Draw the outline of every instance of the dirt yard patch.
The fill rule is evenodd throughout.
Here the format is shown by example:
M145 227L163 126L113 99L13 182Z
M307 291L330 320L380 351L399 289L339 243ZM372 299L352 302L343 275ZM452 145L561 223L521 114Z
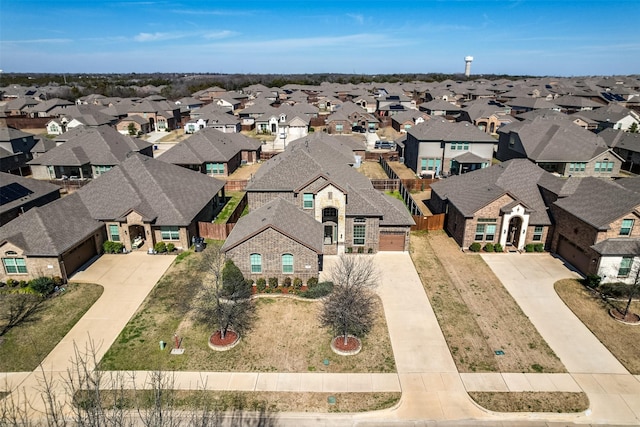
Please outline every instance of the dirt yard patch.
M567 372L563 365L480 256L475 254L463 254L455 242L443 232L417 233L411 235L411 255L444 334L459 371L466 372ZM504 355L498 355L495 351L503 351Z
M372 161L364 161L361 165L357 170L366 176L370 179L389 179L386 173L380 164L380 163Z
M235 170L227 179L230 180L247 180L251 178L258 170L261 167L262 163L254 163L252 164L244 165ZM226 178L221 178L224 179Z
M401 179L415 179L416 177L415 172L402 163L395 161L391 161L387 163L391 168L398 176Z
M555 283L554 287L558 295L573 312L624 366L631 374L640 375L640 325L626 325L616 321L608 314L611 305L597 294L584 288L577 280L565 279ZM640 313L640 301L633 301L630 310L635 313Z

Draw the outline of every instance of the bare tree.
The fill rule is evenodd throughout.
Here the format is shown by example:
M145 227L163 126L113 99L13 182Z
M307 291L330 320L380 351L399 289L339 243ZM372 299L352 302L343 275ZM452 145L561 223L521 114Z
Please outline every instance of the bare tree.
M346 345L349 334L357 337L361 337L368 333L373 323L373 319L376 297L373 289L378 285L379 275L370 257L351 255L343 255L338 258L337 263L330 268L330 278L334 285L332 293L324 300L320 316L320 321L323 326L331 327L336 335L343 336Z
M635 263L630 272L630 276L632 280L628 290L628 299L625 308L621 312L621 313L625 319L629 311L633 299L640 291L640 263Z
M204 324L210 325L214 329L219 330L222 339L224 339L229 329L233 329L236 333L240 334L250 328L254 317L253 305L250 299L251 293L251 285L247 282L234 264L230 261L226 261L220 244L210 244L204 252L202 263L207 272L202 292L196 301L195 311L197 319Z

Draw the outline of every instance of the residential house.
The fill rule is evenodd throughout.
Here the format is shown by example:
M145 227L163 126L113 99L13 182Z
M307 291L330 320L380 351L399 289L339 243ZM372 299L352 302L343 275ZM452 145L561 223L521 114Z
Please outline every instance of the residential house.
M56 109L59 115L60 110L74 105L71 101L55 98L49 100L43 101L31 107L27 110L27 114L31 117L51 117L55 115L52 111Z
M122 243L127 251L153 249L157 242L173 243L176 248L187 248L198 233L198 221L210 222L224 199L224 182L139 154L133 154L119 165L74 193L41 207L33 208L0 228L0 254L4 268L0 273L0 280L11 278L18 280L26 280L43 275L59 276L65 278L102 251L102 244L108 240Z
M56 185L28 178L21 177L16 175L0 172L0 226L23 214L33 207L42 206L52 201L60 198L60 187Z
M0 256L2 260L2 269L0 273L0 280L5 281L9 279L20 280L28 280L41 276L58 276L64 279L100 252L105 238L105 229L104 224L92 218L88 210L77 193L75 193L40 207L35 207L0 228Z
M212 128L205 128L195 133L169 149L158 158L162 161L191 169L210 176L227 177L243 164L252 164L260 159L261 142L239 133L224 133Z
M190 134L205 128L213 128L224 133L236 133L241 131L241 127L240 120L235 116L217 106L217 104L210 104L192 112L190 120L184 124L184 130L186 134Z
M116 123L115 127L117 131L124 135L138 136L149 133L151 130L151 126L148 120L140 116L136 115L132 115L121 119Z
M479 100L464 105L456 121L464 122L464 121L472 123L480 129L488 134L493 135L497 135L497 129L516 120L511 115L511 108L493 101Z
M77 128L68 133L73 133L66 142L50 150L29 162L34 178L47 180L52 179L87 179L96 178L122 162L132 153L137 152L152 157L152 145L140 139L121 134L111 126L102 126L94 128Z
M426 113L431 116L445 116L451 121L453 121L459 116L462 109L457 105L453 103L440 99L435 99L418 105L418 109Z
M598 133L598 134L614 152L620 156L623 160L622 169L635 173L640 173L640 133L631 133L620 130L615 130L611 128L608 128Z
M549 215L540 185L560 180L527 160L515 159L463 175L451 177L431 184L431 197L427 204L434 214L446 213L445 229L463 249L477 242L484 246L489 243L502 245L505 250L523 250L526 244L547 244L551 236L552 219Z
M577 178L572 192L567 196L558 198L550 207L555 223L555 230L551 244L551 250L562 257L584 275L594 274L601 276L603 282L632 282L631 270L640 264L640 229L638 225L640 217L640 180L636 178L621 179L614 182L591 177Z
M284 105L276 109L272 108L255 119L255 128L258 133L276 135L276 138L283 140L285 147L288 142L308 135L310 119L306 111L300 111L294 106L286 106Z
M493 157L495 139L469 123L452 123L442 118L434 118L413 127L407 131L407 138L405 142L404 154L405 164L419 175L428 174L442 175L459 174L489 166Z
M518 121L502 127L498 129L499 138L496 158L503 161L515 158L526 158L548 171L564 176L583 176L614 177L618 175L622 162L621 157L610 149L601 137L574 124L567 116L555 115L550 116L542 115L532 120Z
M325 134L315 134L310 137L294 141L287 146L284 152L264 163L247 187L249 212L231 232L223 248L248 278L264 277L266 271L279 277L316 277L322 263L321 254L355 253L375 253L382 250L408 251L408 232L414 221L402 202L374 189L369 179L351 167L356 161L352 147L335 138ZM290 219L284 226L280 217ZM300 212L312 221L300 216Z
M581 111L572 115L571 117L581 118L586 121L593 121L597 123L597 129L601 130L609 128L627 131L635 123L636 126L640 126L640 117L639 113L617 104L610 104L607 106L593 110L585 111Z
M525 112L536 110L551 110L561 112L561 107L549 101L544 98L538 97L517 97L512 99L505 99L503 102L511 108L514 114L519 114Z
M172 103L166 101L162 101L142 100L144 101L132 103L128 105L127 116L137 115L142 117L148 121L152 131L169 131L179 127L181 119L180 107Z
M45 124L48 135L59 135L70 129L80 126L95 127L103 125L115 125L117 118L106 114L99 109L101 108L91 105L71 105L73 106L58 107L54 108L50 114L56 117Z
M427 114L419 111L411 110L392 116L391 120L392 128L399 132L405 133L414 126L424 122L430 118Z
M6 172L19 175L28 175L30 171L28 163L33 157L31 152L37 142L35 135L20 131L20 130L8 127L0 127L0 172Z

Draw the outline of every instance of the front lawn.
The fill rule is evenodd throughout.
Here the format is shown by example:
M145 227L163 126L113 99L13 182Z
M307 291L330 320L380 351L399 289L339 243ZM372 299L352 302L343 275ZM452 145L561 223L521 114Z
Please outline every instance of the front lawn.
M101 295L103 291L102 285L70 283L65 286L64 292L46 300L41 310L27 321L15 327L0 338L0 372L22 372L35 370L42 361Z

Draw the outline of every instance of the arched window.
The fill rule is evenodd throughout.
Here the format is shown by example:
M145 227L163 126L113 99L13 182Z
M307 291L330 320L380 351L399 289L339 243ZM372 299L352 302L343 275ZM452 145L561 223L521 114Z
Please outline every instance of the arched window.
M250 256L251 273L261 273L262 271L262 258L261 254L260 254L255 253L250 255Z
M283 254L282 257L282 272L286 274L289 273L293 273L294 271L294 258L292 254Z

